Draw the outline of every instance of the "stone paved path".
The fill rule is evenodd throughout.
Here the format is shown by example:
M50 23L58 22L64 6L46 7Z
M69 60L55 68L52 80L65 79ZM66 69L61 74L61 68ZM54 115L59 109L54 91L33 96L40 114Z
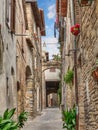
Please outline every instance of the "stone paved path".
M41 115L42 116L38 116L32 121L30 121L26 123L24 128L22 129L25 130L65 130L61 128L63 127L62 126L61 113L59 109L60 108L48 108L44 110L43 111Z

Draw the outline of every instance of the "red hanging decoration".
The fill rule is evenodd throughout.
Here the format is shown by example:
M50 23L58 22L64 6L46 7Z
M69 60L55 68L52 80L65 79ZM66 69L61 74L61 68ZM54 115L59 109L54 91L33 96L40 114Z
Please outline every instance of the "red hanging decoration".
M80 33L80 26L81 25L77 24L71 27L71 33L76 36Z

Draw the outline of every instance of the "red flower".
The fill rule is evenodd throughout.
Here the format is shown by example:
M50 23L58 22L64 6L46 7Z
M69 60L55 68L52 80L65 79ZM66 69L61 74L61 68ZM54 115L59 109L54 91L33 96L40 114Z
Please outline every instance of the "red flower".
M71 27L71 33L76 36L80 33L80 26L81 25L77 24Z

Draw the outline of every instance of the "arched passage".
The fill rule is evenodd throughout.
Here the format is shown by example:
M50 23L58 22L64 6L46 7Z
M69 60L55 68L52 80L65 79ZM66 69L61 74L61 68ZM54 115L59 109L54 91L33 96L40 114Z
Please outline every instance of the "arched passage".
M58 92L59 84L60 81L46 81L46 106L49 107L55 107L53 106L57 107L58 102L58 98L56 97L58 97L57 92Z
M54 92L50 93L47 93L47 107L58 107L58 95L56 91L56 93Z
M52 67L53 68L50 67L49 69L45 70L45 83L46 97L46 107L51 107L49 106L54 107L55 106L56 107L58 103L56 102L58 102L57 93L59 87L60 77L60 69L59 69Z

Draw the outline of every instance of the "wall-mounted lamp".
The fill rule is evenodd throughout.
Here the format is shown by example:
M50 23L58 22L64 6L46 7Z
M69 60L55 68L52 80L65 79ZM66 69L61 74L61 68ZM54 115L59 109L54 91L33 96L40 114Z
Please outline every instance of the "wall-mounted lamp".
M93 0L78 0L78 2L81 7L90 6L91 6Z

